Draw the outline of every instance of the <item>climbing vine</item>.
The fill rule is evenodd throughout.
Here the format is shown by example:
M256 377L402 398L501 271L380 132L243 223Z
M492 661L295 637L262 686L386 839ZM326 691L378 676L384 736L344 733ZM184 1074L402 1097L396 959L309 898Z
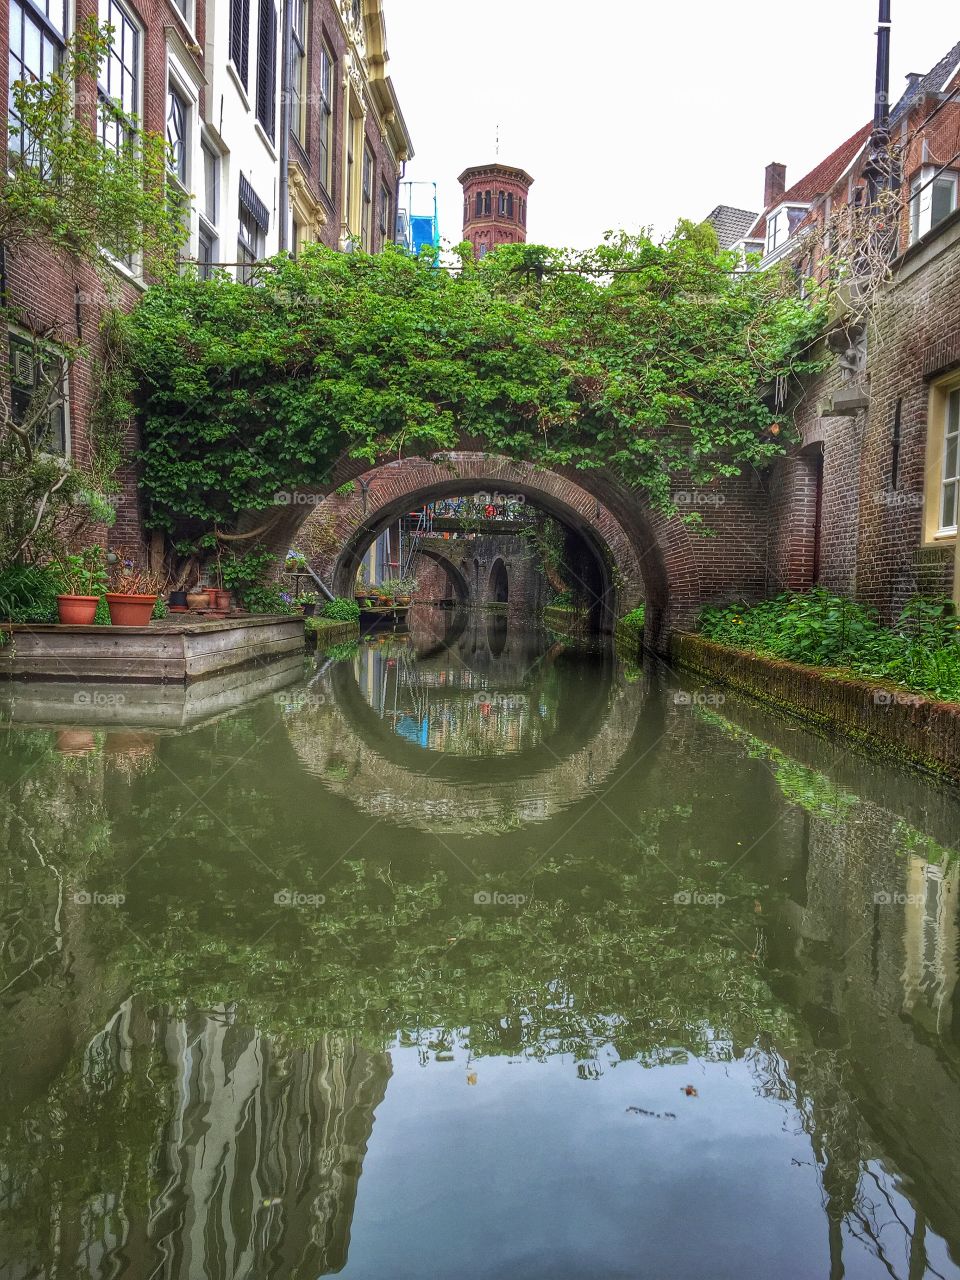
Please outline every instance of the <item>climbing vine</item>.
M374 257L311 246L295 260L276 258L258 267L255 287L241 286L223 274L210 282L179 276L152 287L125 325L131 359L142 388L143 479L152 525L161 528L228 526L241 514L288 502L291 489L325 485L344 455L373 464L386 457L448 449L463 444L548 466L609 467L663 510L675 510L674 491L741 471L780 452L770 389L780 377L812 369L808 351L823 317L818 302L798 296L794 280L773 272L740 273L734 257L687 227L663 243L620 234L589 253L510 245L476 264L465 254L461 271L447 272L393 249Z

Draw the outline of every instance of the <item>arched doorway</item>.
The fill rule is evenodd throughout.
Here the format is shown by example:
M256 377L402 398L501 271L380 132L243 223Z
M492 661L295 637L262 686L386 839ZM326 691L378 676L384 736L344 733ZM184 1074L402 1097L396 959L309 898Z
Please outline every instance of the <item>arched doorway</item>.
M488 603L505 604L509 602L509 580L506 567L502 559L498 558L491 567L488 584Z

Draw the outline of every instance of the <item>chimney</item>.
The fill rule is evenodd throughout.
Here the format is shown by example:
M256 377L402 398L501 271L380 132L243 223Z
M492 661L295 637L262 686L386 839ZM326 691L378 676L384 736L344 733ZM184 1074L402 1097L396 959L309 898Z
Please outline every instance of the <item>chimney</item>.
M786 191L786 165L771 162L765 171L764 209L768 209L778 203Z

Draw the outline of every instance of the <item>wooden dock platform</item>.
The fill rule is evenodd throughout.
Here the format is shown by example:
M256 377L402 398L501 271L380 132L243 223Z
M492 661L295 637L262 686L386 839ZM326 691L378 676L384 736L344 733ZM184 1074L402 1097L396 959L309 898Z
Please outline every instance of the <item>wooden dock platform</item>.
M126 683L174 683L185 684L218 676L227 671L304 652L305 648L304 622L302 616L260 615L204 621L173 615L144 627L74 626L31 624L2 624L8 640L0 649L0 674L22 679L66 681L102 681Z

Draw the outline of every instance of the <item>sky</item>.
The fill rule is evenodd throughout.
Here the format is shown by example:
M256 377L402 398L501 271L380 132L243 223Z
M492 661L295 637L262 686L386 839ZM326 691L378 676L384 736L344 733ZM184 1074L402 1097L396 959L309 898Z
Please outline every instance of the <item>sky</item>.
M533 174L528 217L529 241L584 248L598 243L607 229L653 227L659 235L670 230L680 216L701 220L719 203L760 211L765 167L771 160L786 164L789 186L873 116L878 0L804 0L803 4L749 0L609 0L602 4L551 0L384 0L391 73L416 150L406 178L438 185L441 235L454 244L461 239L462 197L457 178L462 169L494 159L499 126L501 160ZM960 10L954 0L893 0L891 91L896 101L910 72L927 72L960 37ZM430 188L415 188L416 199L432 198Z

